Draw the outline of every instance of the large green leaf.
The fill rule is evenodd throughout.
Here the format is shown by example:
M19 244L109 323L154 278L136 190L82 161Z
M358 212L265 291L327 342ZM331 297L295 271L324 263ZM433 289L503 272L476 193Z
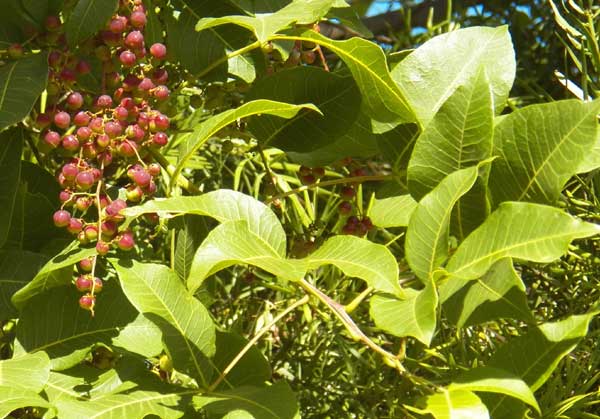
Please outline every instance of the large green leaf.
M227 414L234 411L245 411L249 415L241 417L246 417L256 419L300 419L299 411L295 396L291 389L285 382L282 381L268 387L240 387L229 391L215 392L194 396L193 401L195 407L217 417L222 417Z
M581 221L556 208L537 204L513 202L505 202L477 229L466 238L449 261L447 267L450 278L475 279L484 275L495 262L503 258L508 257L543 263L551 262L566 252L568 244L574 239L589 237L599 233L600 226Z
M0 250L0 319L7 319L12 316L17 317L17 311L11 302L12 295L18 290L25 286L48 260L46 256L40 254L18 250L10 250L4 251Z
M194 293L200 286L206 277L235 264L249 264L260 268L284 280L300 280L306 272L306 266L299 261L285 259L267 242L251 230L248 222L244 220L225 222L212 230L194 255L187 284L190 292Z
M600 110L600 101L586 102L575 100L566 100L549 103L532 105L516 111L502 119L495 127L494 138L494 154L499 155L500 159L495 160L492 166L489 183L494 205L510 200L519 201L523 200L544 203L554 203L568 179L577 172L586 155L591 152L598 135L597 115Z
M580 339L586 335L590 321L598 312L594 312L583 315L573 315L561 321L543 324L530 330L527 334L513 339L497 350L487 364L492 367L500 368L511 373L520 378L534 391L541 387L555 369L561 359L574 349ZM515 411L515 401L509 399L505 396L494 395L485 398L486 404L494 417L513 419L512 413L502 413Z
M374 120L391 124L390 129L402 122L415 122L415 115L404 95L392 79L389 72L385 56L381 48L372 42L356 37L343 41L334 41L313 31L294 31L287 34L280 34L272 36L272 40L295 40L312 42L326 48L336 54L346 65L352 74L361 93L365 113Z
M494 114L492 92L485 72L481 69L473 78L464 85L459 86L440 108L423 132L417 139L408 167L408 182L411 195L419 200L441 182L448 175L463 168L476 165L490 156L492 148L493 118Z
M286 246L286 235L276 215L265 205L259 201L249 196L239 192L223 189L192 197L180 197L165 199L154 199L140 206L132 207L124 210L124 214L132 218L148 213L156 213L162 217L166 217L187 214L205 215L213 218L220 222L243 220L247 222L251 231L267 243L281 256L285 256Z
M503 258L493 264L489 270L483 277L473 280L450 279L439 286L440 299L443 303L443 311L449 319L459 327L463 327L481 323L501 318L512 318L529 322L533 322L534 318L528 307L524 284L516 271L510 258Z
M448 386L449 390L466 390L478 392L498 393L515 398L535 408L538 413L540 413L540 408L530 387L519 377L511 373L501 369L489 367L479 367L467 371L458 377Z
M423 126L427 125L443 104L458 87L465 84L483 67L488 76L493 95L494 109L498 112L503 109L515 77L516 65L513 48L507 26L497 27L475 27L458 30L434 37L411 53L392 70L392 77L398 84Z
M174 226L177 230L175 253L174 269L184 283L187 281L194 256L201 243L206 237L210 229L207 223L207 219L201 216L192 214L187 214L181 217L177 217L174 221Z
M230 124L242 118L260 114L267 114L274 115L285 118L293 118L301 109L308 109L319 112L315 106L310 104L295 105L279 102L267 100L254 100L256 101L248 102L238 108L229 110L216 115L198 125L190 137L180 148L179 161L172 175L172 182L174 182L189 160L200 147L220 130Z
M379 295L374 296L370 302L370 314L376 325L378 327L396 336L413 336L427 346L430 344L436 327L437 316L436 309L437 309L438 297L432 281L429 281L425 288L419 291L408 288L403 289L406 295L405 299L397 299L389 296Z
M19 309L23 307L27 300L52 288L64 285L71 282L73 269L73 265L85 258L93 256L96 254L95 248L85 249L79 249L79 242L74 242L48 262L27 285L14 294L12 298L12 303Z
M131 303L142 313L159 327L163 334L163 340L177 369L187 372L200 379L202 384L207 384L207 359L215 354L215 327L207 310L200 302L187 291L175 272L163 265L144 263L132 260L110 260L117 272L124 291Z
M35 392L9 386L0 386L0 418L5 418L12 412L18 409L28 407L39 407L44 408L49 407L49 403Z
M369 213L369 216L374 225L384 228L393 227L404 227L408 226L412 214L419 204L409 195L402 195L393 197L381 199L376 199L373 204Z
M472 392L467 390L450 390L442 389L442 391L427 397L423 400L424 409L417 412L425 414L429 413L436 419L491 419L488 410L479 397Z
M116 10L118 6L118 0L79 0L71 13L65 25L67 41L72 48L80 43L98 32L105 25Z
M270 36L294 23L301 24L308 24L316 22L325 15L335 4L339 6L340 2L337 0L312 0L308 2L305 0L293 0L290 4L280 9L273 13L262 13L255 16L229 16L214 18L205 18L200 20L196 26L196 31L201 31L218 26L226 24L233 24L241 26L253 32L254 36L261 42L266 42Z
M23 147L22 131L18 128L0 133L0 208L3 208L3 215L0 221L0 248L3 246L8 236L14 206L17 198L21 167L20 160Z
M37 99L45 88L48 75L47 54L43 53L29 55L21 59L7 63L0 67L0 131L13 124L19 122L28 115Z
M441 266L448 256L449 223L453 207L458 200L462 196L471 188L478 176L478 167L474 166L457 171L449 175L435 188L421 200L411 216L407 230L405 246L407 262L418 277L426 281L434 271Z
M315 269L326 264L334 265L348 276L361 278L376 290L393 294L401 297L405 295L399 284L398 277L399 273L397 263L393 255L385 246L371 242L365 239L352 236L335 236L330 238L313 253L300 261L306 262L307 269Z
M15 387L35 392L41 391L48 380L50 372L50 361L46 353L41 352L34 354L26 354L22 356L11 359L0 361L0 386L4 386Z
M18 346L14 352L46 352L51 359L53 370L64 370L82 361L95 343L117 344L131 351L150 356L157 355L161 351L160 335L152 325L145 324L137 319L139 315L125 297L116 281L107 281L104 286L102 293L98 294L94 317L79 307L78 300L80 294L73 286L59 287L30 299L22 312L17 333Z

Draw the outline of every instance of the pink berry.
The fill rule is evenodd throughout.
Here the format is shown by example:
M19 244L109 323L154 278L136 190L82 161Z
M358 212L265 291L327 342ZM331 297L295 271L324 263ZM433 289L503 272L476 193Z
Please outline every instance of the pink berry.
M104 133L104 120L101 118L96 118L92 119L89 123L89 125L90 129L96 133L100 134Z
M79 127L86 126L89 124L91 118L86 112L82 111L80 111L74 116L73 121L75 125Z
M84 231L86 237L89 241L93 241L97 239L98 237L98 229L96 225L89 225L85 227L83 231Z
M102 95L100 96L99 96L96 102L96 105L101 108L108 108L112 106L113 102L112 98L110 96L106 95Z
M48 127L51 124L52 120L50 116L46 113L40 113L36 118L36 126L40 129L44 129Z
M120 121L128 120L127 119L129 114L128 110L124 107L123 106L119 106L114 109L113 114L116 119Z
M132 141L124 141L119 144L119 145L117 149L119 154L124 157L134 157L136 154L137 149L137 145L136 144L131 142Z
M152 74L152 80L157 84L166 84L168 80L168 72L164 69L156 69Z
M160 85L153 90L153 96L160 100L165 100L169 97L170 93L169 89L165 86L164 85Z
M140 49L143 47L144 43L144 38L143 34L139 31L133 31L129 33L128 33L125 39L125 45L133 49Z
M69 68L64 68L60 73L60 77L63 81L68 82L74 82L76 79L76 74L74 70Z
M168 137L165 133L161 132L158 132L154 134L152 138L153 144L159 147L165 146L168 142Z
M153 125L156 129L152 131L166 131L169 127L170 122L168 117L162 114L158 114L151 122L150 125L151 131L153 127Z
M54 213L53 218L53 219L55 226L60 227L64 227L68 226L71 219L71 216L69 212L64 210L59 210Z
M54 117L54 122L56 126L62 129L66 129L69 127L71 120L70 115L66 112L62 111L57 113Z
M81 127L79 127L76 132L77 136L80 140L84 141L88 140L91 136L92 135L92 131L89 127L85 126Z
M133 233L130 231L126 231L122 233L117 242L117 246L122 250L127 251L131 250L135 246L135 242L133 237Z
M82 212L86 210L91 206L92 202L92 201L89 197L85 196L81 196L76 199L75 204L75 208Z
M50 146L50 147L55 148L60 144L61 140L60 136L57 132L53 131L48 131L44 136L44 142Z
M92 258L88 258L82 259L79 263L79 267L82 271L87 272L91 272L93 265L94 257L90 257Z
M352 205L350 202L344 201L340 203L338 207L338 212L342 215L347 215L351 213L352 209Z
M153 177L155 177L159 175L161 171L161 168L159 164L157 163L152 163L147 166L148 173Z
M107 254L109 252L110 248L109 244L103 241L98 241L96 245L96 250L99 255L103 256Z
M134 173L133 178L134 181L138 186L143 187L147 187L150 183L152 179L152 176L145 170L138 170L138 171Z
M78 291L83 292L88 291L91 289L92 285L92 280L90 276L88 275L81 275L76 279L75 284L76 287Z
M72 196L72 194L70 191L66 190L62 190L59 194L59 199L62 203L66 203L71 200Z
M138 86L139 89L145 91L147 91L153 89L155 86L151 79L147 78L142 79L142 80Z
M64 149L68 151L74 152L78 150L80 145L78 139L73 135L68 135L62 138L61 144Z
M119 59L122 64L126 67L131 67L135 65L137 58L136 56L133 52L126 50L119 55Z
M81 108L83 104L84 100L82 95L78 92L71 92L73 93L69 94L66 100L67 106L70 109L75 110Z
M147 21L146 13L140 10L137 10L131 13L130 19L131 25L135 28L141 29L142 28L146 25Z
M101 223L101 229L102 235L111 238L117 233L118 228L115 222L111 221L105 221Z
M51 51L48 57L48 64L52 67L58 67L60 63L61 59L61 54L57 51Z
M142 197L143 197L143 193L142 189L138 186L134 185L131 185L127 188L126 193L126 197L128 201L136 203L141 201Z
M116 122L110 121L105 124L105 125L104 129L106 134L111 138L115 138L120 135L122 134L122 128L120 124Z
M67 230L72 234L77 234L81 231L83 227L83 223L82 220L75 218L71 218L67 226Z
M90 294L86 294L79 299L79 304L81 308L90 311L92 311L94 307L96 302L96 298Z
M81 172L76 176L75 180L77 185L80 190L88 190L92 187L95 182L94 176L89 172Z
M150 48L150 52L154 58L161 60L162 60L166 57L167 53L167 49L165 45L161 43L154 43Z
M76 72L80 74L80 75L84 75L90 73L91 71L91 65L85 60L79 60L75 68Z
M111 32L118 34L120 34L124 32L127 26L127 18L123 16L115 16L117 17L113 18L109 24L109 28Z
M79 171L78 167L74 164L72 163L68 163L63 166L61 170L62 173L67 180L74 180L77 175Z
M110 143L110 138L109 136L105 134L101 134L96 137L96 145L101 149L105 149Z

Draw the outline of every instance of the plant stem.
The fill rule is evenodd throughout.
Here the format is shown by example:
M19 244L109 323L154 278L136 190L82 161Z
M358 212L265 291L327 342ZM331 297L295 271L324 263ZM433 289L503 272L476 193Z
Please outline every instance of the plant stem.
M260 338L274 326L280 320L298 307L309 302L309 296L306 295L291 305L262 328L253 337L227 366L216 380L209 386L208 390L209 392L214 391L219 384L224 380L226 376Z
M150 150L151 153L154 158L167 172L171 177L175 171L175 166L169 163L167 159L159 152L155 150ZM200 194L201 190L186 178L183 176L179 176L177 179L177 184L190 193L195 194Z
M254 49L261 47L261 43L262 42L258 41L253 42L253 43L232 52L213 62L197 75L197 78L200 78L204 76L209 73L220 65L226 62L230 59L235 57L239 55L242 55Z
M345 307L345 311L349 314L353 312L362 302L374 289L373 287L367 287L367 288L348 304Z

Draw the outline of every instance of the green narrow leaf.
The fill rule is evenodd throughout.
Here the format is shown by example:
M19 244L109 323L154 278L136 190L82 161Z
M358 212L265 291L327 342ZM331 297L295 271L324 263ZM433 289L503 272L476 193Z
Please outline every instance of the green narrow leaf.
M413 336L427 346L431 343L436 327L437 316L436 312L438 300L438 296L432 281L430 280L424 289L418 291L410 288L405 288L404 291L406 295L405 299L397 299L392 297L381 295L377 295L370 299L370 314L376 325L378 327L396 336Z
M575 100L565 100L550 103L531 105L509 114L496 125L494 135L494 153L501 157L493 162L489 183L494 205L498 205L504 201L531 201L541 203L553 203L557 200L564 185L578 170L586 155L591 152L598 137L598 128L597 115L600 110L600 100L588 103Z
M408 182L411 195L419 200L441 182L443 178L456 171L469 166L473 166L490 157L492 148L493 120L494 113L490 86L485 72L482 67L479 72L475 73L473 79L458 87L442 105L431 121L417 139L408 167Z
M259 419L300 419L299 411L295 396L286 382L278 382L273 385L268 387L241 387L231 390L219 392L213 392L202 395L193 396L193 402L195 407L217 417L222 417L231 412L240 410L248 413L248 418Z
M176 219L180 222L176 240L174 269L184 283L187 282L194 255L201 243L206 237L210 229L207 225L205 218L197 215L188 214Z
M395 227L404 227L408 226L412 214L419 204L409 195L402 195L393 197L381 199L376 199L373 204L369 213L369 216L374 225L382 228Z
M18 250L8 250L4 251L0 250L0 319L4 320L13 317L17 317L18 313L16 309L11 302L12 295L18 290L25 286L31 279L33 279L42 266L48 261L48 257L40 254Z
M50 407L47 401L40 396L35 392L9 386L0 386L0 418L5 418L12 412L18 409L28 407L38 407L45 408Z
M224 189L206 193L200 196L171 198L167 199L155 199L139 206L128 208L122 212L127 216L133 218L149 213L156 213L162 217L166 217L187 214L193 214L209 216L221 222L244 220L248 222L249 229L275 249L278 255L284 257L286 250L286 235L277 217L266 205L251 197L239 192Z
M534 318L528 306L525 285L514 268L511 258L503 258L493 264L489 270L482 278L471 280L451 279L439 285L440 300L443 304L443 309L448 319L459 327L464 327L482 323L500 318L511 318L532 323Z
M249 264L260 268L284 280L296 281L302 279L307 269L303 262L296 260L288 260L279 255L277 251L267 242L250 230L248 222L244 220L226 222L218 226L210 232L205 240L194 255L187 284L191 294L196 291L207 277L223 269L236 264Z
M28 115L39 96L45 88L48 75L47 54L43 53L31 54L21 59L7 63L0 67L0 131L13 124L19 122Z
M456 202L471 188L478 176L478 167L474 166L457 171L449 175L435 188L421 200L411 216L407 230L405 246L407 262L415 274L425 282L434 271L439 268L448 256L449 223L452 210Z
M270 38L274 40L296 40L312 42L328 49L340 57L352 74L361 92L365 113L374 120L392 124L387 130L403 122L415 122L415 115L409 103L390 75L385 56L381 48L372 42L356 37L343 41L334 41L313 31L307 31L301 32L295 31L285 35L278 34Z
M497 28L485 27L476 27L461 29L434 37L418 48L404 59L392 70L391 74L410 104L423 126L427 126L442 105L454 92L458 87L466 84L476 74L480 67L484 68L489 80L493 94L493 104L497 114L503 109L514 80L516 69L516 64L512 42L506 25Z
M347 275L351 277L357 277L366 281L368 285L379 291L386 292L401 297L405 295L399 284L398 277L399 273L397 264L393 255L385 246L371 242L365 239L352 236L335 236L326 240L317 250L301 261L306 263L307 269L315 269L326 264L334 265Z
M26 354L22 356L11 359L0 361L0 386L14 387L35 392L40 392L45 386L50 374L50 361L46 353L41 352L34 354Z
M593 236L600 232L600 226L581 221L556 208L537 204L513 202L505 202L499 206L481 226L468 236L458 248L448 263L446 269L449 273L450 281L454 278L466 280L475 279L484 275L495 262L503 258L508 257L542 263L547 263L556 259L566 252L568 244L575 239Z
M0 220L0 249L4 244L8 238L13 211L18 194L18 190L20 178L21 166L20 162L23 146L22 131L17 128L0 133L0 208L4 209Z
M426 397L422 403L426 406L418 413L429 413L436 419L491 419L488 410L479 397L470 391L464 390L450 390L442 389L442 391L433 395Z
M156 12L155 6L151 0L144 0L144 4L146 8L147 21L146 25L144 29L144 38L146 45L152 45L155 43L160 43L164 42L163 37L163 29L162 24Z
M189 160L200 147L220 130L239 119L254 115L263 114L275 115L284 118L293 118L301 109L309 109L317 112L321 112L313 105L309 104L295 105L267 100L256 100L251 102L248 102L238 108L229 110L216 115L199 124L187 141L180 148L179 161L172 175L172 182L174 182Z
M97 33L105 25L116 10L118 6L118 0L78 0L77 4L70 15L68 20L65 25L66 36L68 44L73 47Z
M177 369L186 372L190 371L194 377L198 377L203 385L207 385L207 359L215 355L215 327L207 310L200 302L187 291L175 273L165 266L147 263L142 263L132 260L119 260L111 259L110 261L116 269L124 291L127 297L136 308L159 327L163 334L163 340Z
M62 286L71 282L73 269L73 265L81 260L96 255L95 248L85 249L80 249L78 241L75 241L47 263L28 284L13 295L12 302L19 310L23 307L27 300L52 288Z

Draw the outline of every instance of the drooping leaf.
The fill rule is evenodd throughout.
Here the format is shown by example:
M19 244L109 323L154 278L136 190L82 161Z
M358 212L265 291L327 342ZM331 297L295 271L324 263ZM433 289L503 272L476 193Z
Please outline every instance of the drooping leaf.
M404 288L406 296L403 300L383 295L377 295L372 298L370 302L370 314L376 325L378 327L396 336L413 336L424 344L429 345L433 337L436 326L437 316L436 312L437 308L438 296L431 279L424 289L418 291L410 288Z
M103 28L113 14L117 10L118 4L118 0L79 0L75 6L65 25L66 36L68 44L73 47L94 35L102 28Z
M449 319L459 327L463 327L481 323L501 318L512 318L528 322L533 322L534 318L528 307L524 284L516 271L510 258L503 258L496 262L483 277L473 280L464 280L453 278L445 282L439 286L440 299L443 303L444 312Z
M40 269L48 260L46 256L30 252L18 250L8 250L4 251L0 250L0 319L6 319L17 316L17 311L11 302L11 298L15 292L25 286L37 273Z
M383 245L373 243L368 240L352 236L335 236L326 240L317 250L301 261L305 262L308 269L315 269L323 265L330 264L335 266L350 277L357 277L366 281L368 285L379 291L386 292L401 297L405 295L398 282L398 267L395 259L391 252Z
M445 177L454 172L469 166L473 166L490 157L492 148L493 120L494 111L492 93L485 71L481 69L473 78L457 88L443 104L417 140L408 167L408 184L412 196L419 200L441 182Z
M540 414L540 409L532 390L522 379L507 371L501 369L485 366L487 367L478 367L467 371L458 377L448 386L449 390L466 390L478 392L496 393L508 396L519 400L530 405Z
M415 209L417 208L418 204L410 195L403 195L381 199L376 199L373 204L369 213L369 216L374 225L382 228L395 227L404 227L408 226L410 218Z
M502 369L511 373L520 378L534 391L541 387L557 366L560 360L574 349L577 344L587 333L590 321L598 312L593 312L583 315L574 315L558 322L546 323L532 329L526 334L512 339L497 350L487 364L491 367ZM485 397L485 401L493 417L514 418L513 413L520 410L518 403L504 395L490 395Z
M513 47L507 26L496 27L477 27L461 29L437 36L433 38L414 51L393 68L391 74L410 104L422 125L426 126L444 103L458 87L467 83L476 74L480 67L484 68L489 80L493 94L493 104L497 113L503 109L515 77L516 65Z
M277 40L297 40L315 43L335 53L346 65L352 74L358 87L361 92L365 113L374 120L392 124L385 130L389 130L402 122L415 122L415 115L405 96L392 79L389 72L384 54L380 47L373 43L363 39L355 37L344 41L334 41L313 31L293 31L288 34L281 34L275 35L270 39Z
M124 291L127 297L136 308L159 327L163 334L163 340L176 368L199 378L202 384L206 384L208 366L206 358L212 357L215 352L215 327L207 310L200 302L187 291L181 281L177 278L177 274L164 265L142 263L132 260L117 260L111 259L110 261L116 269Z
M556 259L566 252L568 244L574 239L589 237L599 233L600 226L581 221L556 208L537 204L514 202L505 202L487 218L485 222L465 239L449 261L446 269L449 273L450 280L457 278L466 280L479 278L484 275L495 262L505 257L509 257L542 263L547 263Z
M259 114L266 114L275 115L284 118L293 118L301 109L309 109L318 112L320 111L312 104L293 105L269 100L257 100L248 102L238 108L229 110L216 115L203 122L196 127L193 134L189 138L180 148L179 162L176 167L172 176L172 183L176 179L189 160L200 147L220 130L239 119Z
M9 62L0 67L0 131L13 124L19 122L28 115L39 96L45 88L48 75L47 54L43 53L31 54L21 59Z
M28 284L13 295L12 302L19 310L23 307L27 300L52 288L69 284L72 278L73 265L85 258L93 256L96 254L95 248L85 249L79 248L79 243L75 241L47 263Z
M207 225L205 218L198 215L188 214L176 219L178 228L176 240L175 259L174 268L181 280L185 283L189 275L194 255L201 243L206 237L210 229Z
M278 255L285 256L286 246L286 235L276 215L265 205L259 201L249 196L239 192L223 189L192 197L180 197L165 199L154 199L142 205L126 209L123 213L129 217L136 217L148 213L156 213L162 217L190 214L195 214L209 216L220 222L235 221L242 220L247 221L249 229L275 249Z
M566 100L548 103L532 105L509 114L496 125L494 133L494 154L501 156L493 162L489 184L495 206L504 201L528 201L551 204L555 202L568 179L577 172L586 154L590 153L597 139L598 133L598 125L596 116L600 110L600 101L586 102L575 100Z
M238 6L241 9L252 14L261 13L272 13L288 5L292 0L231 0L231 2Z
M0 361L0 386L14 387L35 392L41 391L48 380L50 372L50 361L46 353L40 352L41 353L27 354L15 358Z
M190 292L194 293L208 276L235 264L249 264L260 268L284 280L300 280L306 271L306 266L298 261L285 259L267 242L250 230L248 222L243 220L225 222L212 230L194 255L187 284Z
M231 390L207 393L208 394L193 396L193 402L195 407L217 417L222 417L231 412L240 410L248 413L248 418L259 419L300 419L299 411L295 396L287 383L280 381L271 386L265 387L241 387Z
M436 419L491 419L488 410L479 397L472 392L467 390L450 390L442 389L441 392L426 397L423 402L425 408L418 413L429 413Z
M49 403L35 392L30 390L25 390L21 388L17 388L10 386L0 386L0 418L5 418L12 412L18 409L28 407L39 407L44 408L49 407Z
M472 187L478 175L478 167L474 166L454 172L441 181L439 185L430 192L419 202L410 219L407 231L405 244L407 261L415 274L425 282L435 270L439 268L448 256L449 223L454 204Z
M21 166L20 161L23 147L22 132L20 129L13 129L0 133L0 208L3 208L3 214L0 220L0 249L4 244L8 236L12 217L13 210L18 194L18 190Z

